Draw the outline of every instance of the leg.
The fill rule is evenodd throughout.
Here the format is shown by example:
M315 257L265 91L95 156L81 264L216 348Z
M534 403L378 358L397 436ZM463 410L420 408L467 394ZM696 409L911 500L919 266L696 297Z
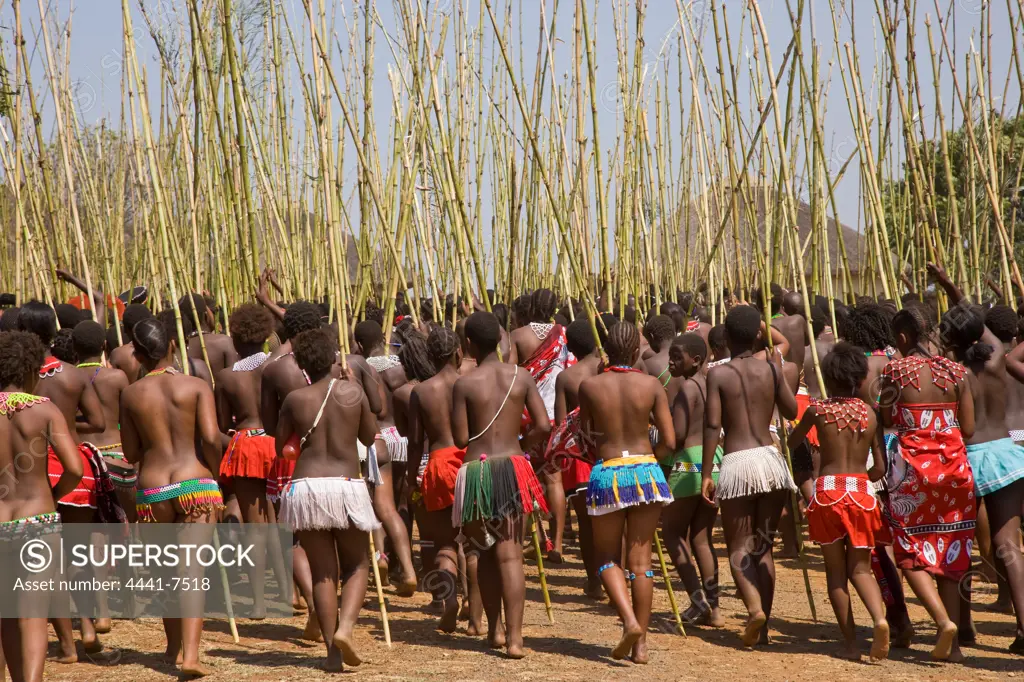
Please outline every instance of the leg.
M485 528L478 520L463 528L466 541L464 545L467 561L467 571L469 575L471 600L472 602L474 576L476 577L480 596L480 601L488 623L488 643L491 648L503 648L506 643L506 632L501 620L501 584L494 545L489 547L485 541Z
M1005 566L1005 572L1016 616L1016 639L1024 649L1024 561L1021 556L1020 535L1022 507L1024 507L1024 478L984 498L989 511L992 532L993 554L998 564Z
M757 507L757 532L755 539L757 543L758 569L758 579L759 591L766 619L770 618L774 600L776 577L773 555L774 540L785 504L794 498L788 491L773 491L759 499ZM761 636L762 643L768 643L767 627L765 627Z
M425 523L422 527L426 536L433 542L435 550L435 561L432 567L425 566L424 587L432 593L435 601L443 603L443 610L438 629L448 633L454 632L457 625L459 609L457 575L458 577L458 558L456 547L454 530L451 525L451 508L433 512L425 512Z
M871 565L871 550L867 549L847 547L847 575L872 618L874 630L870 655L872 660L882 660L888 656L890 641L890 627L885 617L885 610L881 592L872 572Z
M42 682L44 675L44 667L47 648L47 620L43 618L29 618L21 619L5 618L0 621L0 637L7 668L10 672L12 681L17 682ZM0 677L3 677L3 668L0 668Z
M402 581L398 587L398 595L409 596L416 591L417 583L415 571L412 562L410 544L407 529L395 505L391 473L391 463L379 464L381 481L374 489L373 502L374 510L390 540L402 569ZM375 546L382 550L383 544L377 545L375 536Z
M857 647L855 629L848 586L848 560L845 538L831 543L821 545L821 549L825 563L827 584L829 599L836 617L844 642L841 657L853 660L860 660L860 654Z
M197 615L180 618L181 664L181 673L187 677L200 677L210 674L208 670L200 664L199 658L203 621L202 615L204 606L205 594L202 590L184 591L179 597L183 614L190 613ZM213 513L189 517L179 514L178 522L183 524L178 536L188 538L181 542L194 542L198 540L207 544L212 543L214 530L214 518ZM203 576L203 568L197 565L189 569L184 569L186 578L200 581Z
M598 564L596 560L593 542L593 532L591 518L587 512L585 495L577 494L570 498L578 523L579 530L578 535L580 549L587 577L587 582L584 593L589 597L600 600L604 600L604 593L600 578L597 572Z
M481 594L479 576L479 554L475 552L464 553L464 549L461 545L459 549L465 564L466 593L469 605L469 624L467 628L467 633L474 636L483 634L484 630L483 624L484 608Z
M780 558L796 558L799 554L799 542L797 536L797 528L795 514L792 502L792 496L788 496L784 502L779 522L779 528L781 532L782 540L782 547L780 553Z
M338 631L338 588L339 574L338 553L332 531L298 531L299 543L304 549L309 561L312 589L311 613L315 611L321 632L325 634L324 639L327 650L326 666L328 671L336 672L342 670L342 657L329 634Z
M663 538L666 550L690 598L690 605L684 614L688 622L695 622L706 614L707 609L697 568L694 562L689 541L691 522L701 500L700 496L689 496L675 499L669 506L664 508L662 514Z
M700 572L704 595L710 610L707 621L710 626L723 627L725 622L719 608L719 576L717 559L712 536L719 508L701 501L690 524L690 548Z
M957 624L951 619L935 585L931 575L920 569L904 569L903 573L912 590L935 622L938 628L938 640L932 652L932 657L942 661L948 659L958 632Z
M654 580L651 568L652 544L662 510L662 505L647 504L629 508L626 512L626 535L628 556L627 560L632 579L632 609L642 633L632 648L632 659L634 663L644 664L648 662L646 635L650 619Z
M946 609L950 621L954 624L960 623L963 603L965 594L970 595L970 583L971 577L969 573L961 580L955 580L943 578L937 578L937 587L940 598ZM957 636L952 637L952 646L947 661L958 662L964 660L960 649L959 636L959 626L957 626Z
M369 575L369 560L367 555L368 537L367 533L354 527L343 530L337 529L333 531L334 542L337 548L338 564L344 579L338 624L333 636L333 646L341 653L344 663L351 666L358 666L363 662L354 649L353 632L360 610L365 600Z
M757 643L762 628L767 620L759 590L758 567L758 559L754 551L757 543L756 530L756 518L758 503L758 497L744 497L721 501L721 512L724 532L728 549L730 566L734 581L748 612L748 619L743 638L744 645L750 647Z
M515 519L506 523L494 549L500 581L501 600L505 615L505 621L507 654L510 658L519 659L525 656L523 645L522 627L525 598L525 582L522 547L523 529L523 519Z
M562 563L563 537L566 513L566 499L562 482L561 471L558 467L549 464L542 469L542 477L545 487L545 493L551 514L550 525L551 538L553 545L552 551L548 553L548 561L552 563Z
M625 574L617 563L622 555L622 539L626 524L626 511L621 510L591 517L594 539L595 560L599 565L599 573L605 589L623 624L623 634L621 640L612 651L612 658L621 659L630 653L633 646L643 633L643 629L637 619L628 591Z
M247 542L253 545L253 566L248 570L250 587L253 595L253 619L260 620L265 617L265 575L267 551L267 520L266 483L265 479L245 478L233 478L233 487L241 516L243 520Z

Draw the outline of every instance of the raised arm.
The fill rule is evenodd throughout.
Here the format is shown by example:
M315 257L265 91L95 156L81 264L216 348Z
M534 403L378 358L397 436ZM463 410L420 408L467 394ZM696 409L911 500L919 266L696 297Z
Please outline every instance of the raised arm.
M953 305L959 304L965 297L962 291L955 285L942 266L936 263L930 262L926 265L929 273L935 281L948 295Z
M285 310L276 304L269 294L268 287L268 280L272 280L276 288L280 289L273 277L273 273L269 270L264 270L260 277L259 286L255 295L257 302L267 308L276 319L280 321L284 319Z

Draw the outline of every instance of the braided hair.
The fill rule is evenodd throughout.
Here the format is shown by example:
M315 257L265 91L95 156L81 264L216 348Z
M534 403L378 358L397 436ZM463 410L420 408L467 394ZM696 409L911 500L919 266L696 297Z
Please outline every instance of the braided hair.
M136 324L132 331L132 337L134 341L135 354L144 359L154 362L161 360L167 355L170 345L170 340L164 324L156 316L142 320Z
M632 366L636 360L636 356L640 343L640 335L635 325L620 321L609 330L606 349L610 365L627 365Z
M534 291L531 297L530 305L533 321L540 322L548 322L553 318L558 306L558 296L550 289L541 288Z
M73 364L77 364L78 358L74 348L73 335L73 330L69 328L62 328L55 337L53 342L51 351L53 356L66 363Z
M423 382L436 375L437 369L428 352L427 340L421 333L415 332L407 336L398 352L398 357L401 362L408 380Z
M426 342L428 355L435 367L435 372L440 370L444 365L448 363L461 347L461 341L459 335L449 328L439 326L431 330Z
M953 349L958 357L970 364L984 363L992 356L994 349L992 345L979 342L984 333L985 325L982 311L979 307L966 304L961 304L952 307L943 315L940 328L942 340Z

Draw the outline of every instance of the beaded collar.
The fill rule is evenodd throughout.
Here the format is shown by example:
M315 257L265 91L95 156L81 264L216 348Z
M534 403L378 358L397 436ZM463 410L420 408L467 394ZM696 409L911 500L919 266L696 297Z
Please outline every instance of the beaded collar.
M835 424L840 431L848 428L860 432L866 431L868 423L869 406L862 400L855 397L835 397L822 400L810 400L818 415L823 417L826 424Z
M532 330L539 339L542 340L546 339L546 338L555 325L551 323L531 323L529 325Z
M923 367L928 366L931 372L932 383L945 392L959 384L966 377L967 370L963 365L941 356L922 357L916 354L896 360L890 361L883 370L883 376L893 382L901 389L911 386L920 391L920 372Z
M46 357L38 373L40 379L52 377L63 371L63 364L59 359L51 355Z
M366 358L367 363L379 373L383 372L396 367L401 367L401 362L397 355L385 355L381 356L372 356Z
M145 377L155 376L165 374L177 374L178 370L171 366L166 366L166 367L148 372Z
M259 352L238 361L232 366L232 372L252 371L262 366L269 357L269 353Z
M601 371L605 372L628 373L638 373L643 374L644 372L634 367L626 365L614 365L606 367Z
M49 402L48 398L34 395L22 392L14 391L16 392L0 392L0 415L7 416L10 420L18 412L38 404Z

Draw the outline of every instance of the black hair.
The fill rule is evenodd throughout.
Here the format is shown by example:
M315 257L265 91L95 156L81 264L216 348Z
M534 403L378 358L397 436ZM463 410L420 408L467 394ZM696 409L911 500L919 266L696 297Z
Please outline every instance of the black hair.
M708 334L708 344L712 350L728 350L728 339L725 324L720 324L711 328Z
M19 329L36 335L45 346L51 345L57 332L56 324L57 320L54 310L49 306L37 300L33 300L24 304L18 317L18 325Z
M909 306L901 310L892 318L891 325L892 333L894 337L904 333L912 342L917 343L923 335L925 335L928 329L928 324L921 309L917 306Z
M157 317L149 317L136 324L132 331L134 342L135 353L141 357L154 362L166 357L170 346L170 339L164 322Z
M169 340L174 341L178 340L177 325L177 320L175 316L175 310L172 308L168 308L157 314L156 319L164 326L166 335ZM194 321L184 311L179 309L178 312L180 318L183 335L186 341L190 338L195 331Z
M251 302L241 305L232 312L229 319L229 323L232 340L238 351L260 346L264 343L274 330L274 324L272 314L262 306Z
M762 321L762 310L749 305L740 305L732 308L726 316L725 325L727 337L729 342L745 347L752 347L759 334Z
M364 353L368 353L382 344L384 340L384 336L381 325L373 320L368 319L357 324L353 332L353 336L355 340L360 346Z
M637 311L635 305L627 304L624 309L623 316L623 321L635 326L637 318Z
M192 313L193 301L198 319L203 323L207 311L210 307L206 299L202 294L196 293L183 295L178 302L182 316L192 317Z
M98 322L87 320L78 324L72 332L73 344L76 355L80 358L85 358L98 356L104 351L106 343L106 330Z
M870 303L863 303L851 309L842 326L842 339L867 351L878 351L894 344L894 331L892 318L884 307L878 304Z
M822 334L828 324L827 314L820 308L816 306L811 309L811 314L812 332L815 338Z
M118 336L118 331L117 326L108 326L105 332L105 347L107 352L111 352L122 345L119 341ZM122 334L122 340L127 341L127 334Z
M532 314L531 309L531 298L527 295L523 295L514 299L512 303L512 312L516 324L522 326L532 321L531 318Z
M136 324L144 319L153 317L153 314L148 307L139 303L134 303L127 306L126 307L122 316L122 321L125 341L130 342L133 340L132 331Z
M398 352L398 357L401 362L408 381L426 381L437 373L437 368L428 353L427 339L420 332L413 332L407 336Z
M13 307L4 310L0 316L0 332L8 332L18 330L18 323L21 307Z
M610 312L605 312L600 314L600 320L597 321L597 327L598 337L602 346L606 345L608 338L608 334L612 327L619 322L619 318L614 314Z
M700 357L703 361L708 359L708 345L700 334L693 332L678 335L674 338L671 345L672 348L679 348L692 358Z
M984 333L985 325L982 308L962 303L952 307L943 315L940 330L943 341L950 347L956 351L957 356L969 363L985 363L992 355L995 349L989 344L979 342Z
M509 327L509 307L503 303L499 303L492 306L492 312L498 320L500 326L507 331Z
M376 322L379 327L383 328L384 322L385 310L377 305L375 301L367 301L365 305L364 314L364 319L367 321L371 321Z
M51 350L53 356L66 363L73 364L77 364L78 358L75 352L74 344L72 336L73 330L69 328L63 328L56 333Z
M640 342L640 335L635 325L627 322L618 322L609 331L606 349L610 365L633 365L636 359L636 355Z
M46 348L36 334L13 330L0 334L0 389L10 386L23 389L27 388L34 374L38 372L46 356Z
M66 303L55 304L54 310L61 328L72 330L77 324L85 319L91 319L91 315L87 311L83 311L73 305Z
M868 364L864 349L845 341L840 341L834 345L832 349L821 362L821 372L826 388L832 396L852 397L867 376L868 370Z
M461 338L456 332L445 326L436 326L431 330L426 342L428 354L437 371L447 364L461 347Z
M500 340L500 327L495 316L491 313L479 311L470 315L465 324L465 334L468 340L484 352L491 352L496 349Z
M336 336L327 329L319 328L300 333L292 339L292 347L295 359L300 368L307 373L311 381L316 382L325 376L331 369L337 358L338 348L338 342Z
M534 291L530 300L530 308L533 320L539 322L548 322L553 318L558 306L558 296L550 289L541 288Z
M566 317L560 313L555 313L551 321L562 326L566 327L570 324L570 320Z
M419 316L422 322L433 322L435 317L434 303L434 299L430 298L420 299Z
M588 318L579 318L566 327L566 341L568 350L579 360L593 353L596 347L596 341Z
M671 317L667 315L656 315L648 319L644 327L644 335L655 350L660 351L663 344L671 340L676 334L676 327L675 323Z
M297 301L288 306L283 317L283 326L288 340L303 332L318 329L322 327L321 315L319 305L305 301Z
M784 293L782 287L775 283L770 284L770 311L772 315L778 313L783 303ZM762 289L758 287L751 290L751 300L758 310L764 311L764 302Z
M999 340L1005 344L1012 342L1017 335L1019 323L1019 318L1016 312L1008 306L1000 304L994 306L987 311L985 315L985 324Z

